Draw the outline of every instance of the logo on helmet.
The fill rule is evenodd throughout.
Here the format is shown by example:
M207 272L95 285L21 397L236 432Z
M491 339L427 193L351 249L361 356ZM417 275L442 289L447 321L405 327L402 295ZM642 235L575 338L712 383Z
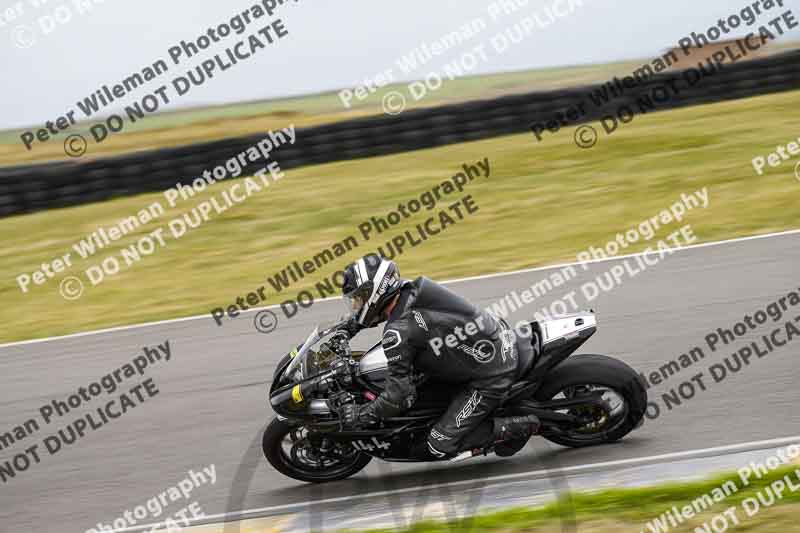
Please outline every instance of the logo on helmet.
M387 288L390 284L392 282L391 278L387 277L382 280L378 290L378 294L383 294L385 293Z
M374 294L369 301L371 303L375 303L386 293L388 289L396 287L399 280L397 273L396 272L390 276L386 276L382 279L380 284Z

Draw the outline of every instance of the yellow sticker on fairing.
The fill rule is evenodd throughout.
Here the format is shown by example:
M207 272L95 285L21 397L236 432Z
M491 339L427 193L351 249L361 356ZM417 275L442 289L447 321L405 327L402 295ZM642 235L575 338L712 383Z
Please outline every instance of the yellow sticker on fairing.
M296 348L292 350L289 355L290 355L290 358L293 358L298 355L298 351Z
M304 399L301 391L301 387L299 383L292 388L292 397L295 403L302 403Z

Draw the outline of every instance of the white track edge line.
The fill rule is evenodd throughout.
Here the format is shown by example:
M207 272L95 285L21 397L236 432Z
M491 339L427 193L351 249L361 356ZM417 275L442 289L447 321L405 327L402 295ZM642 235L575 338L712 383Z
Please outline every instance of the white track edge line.
M784 445L800 443L800 435L767 440L742 443L731 445L663 454L651 456L610 461L535 471L501 475L478 479L463 480L454 482L423 485L394 490L380 491L363 494L308 501L209 515L190 521L188 526L217 524L231 520L237 521L256 518L260 515L277 511L306 508L312 506L407 493L417 491L429 490L444 487L454 487L484 482L484 488L502 481L529 477L534 478L547 476L554 472L560 474L575 474L612 467L640 465L661 462L668 462L681 459L695 459L710 456L719 456L739 452L754 451ZM107 533L128 533L151 529L162 523L157 523L112 530Z
M0 344L0 348L18 346L109 333L201 319L209 319L209 313L200 315L162 320L69 334ZM444 284L448 284L501 277L564 268L571 266L600 263L621 260L645 255L649 252L639 252L626 255L622 255L582 262L574 262L530 268L507 272L497 273L440 281ZM692 245L671 249L674 252L704 248L749 241L800 234L800 228L781 232L749 236ZM252 308L240 312L241 315L262 310L277 308L281 304L273 304L263 307ZM315 302L321 302L340 299L338 297L329 297L315 300ZM650 254L661 253L661 251L651 251Z

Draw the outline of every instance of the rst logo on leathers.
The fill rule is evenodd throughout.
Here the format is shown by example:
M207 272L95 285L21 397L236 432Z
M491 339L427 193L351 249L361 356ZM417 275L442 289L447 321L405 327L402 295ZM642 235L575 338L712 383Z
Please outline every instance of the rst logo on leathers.
M459 413L456 418L456 427L460 428L463 421L472 415L472 414L479 404L482 399L482 397L479 392L475 390L472 395Z

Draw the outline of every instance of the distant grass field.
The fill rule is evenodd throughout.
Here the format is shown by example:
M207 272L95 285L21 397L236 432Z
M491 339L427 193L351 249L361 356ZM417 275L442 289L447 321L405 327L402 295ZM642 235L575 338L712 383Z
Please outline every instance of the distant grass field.
M423 274L438 279L510 270L574 259L577 252L591 245L601 246L620 232L655 214L686 193L709 187L710 208L692 211L687 220L702 241L707 241L797 228L800 211L800 183L793 175L794 162L756 176L749 162L800 136L796 119L800 92L793 92L641 116L586 151L575 147L571 128L537 143L531 134L521 134L400 154L289 170L283 179L178 240L167 239L167 246L97 286L89 287L82 270L126 246L233 184L225 181L175 208L95 256L25 295L16 287L15 277L71 250L71 245L101 226L106 227L164 197L160 193L127 197L107 202L0 219L0 299L4 302L0 341L25 339L204 313L266 283L266 278L296 259L302 261L357 232L357 225L371 216L382 216L454 174L462 165L488 157L492 168L491 178L473 181L463 193L472 195L480 211L403 254L399 259L403 274L411 278ZM432 212L424 211L356 248L280 296L270 293L269 304L285 300L326 277L345 264L426 219ZM62 275L80 275L88 285L80 301L64 301L57 292Z
M398 89L399 83L380 88L363 101L354 100L350 109L343 107L336 91L290 98L193 109L157 114L132 124L127 123L122 133L111 136L101 144L91 143L90 150L81 159L101 157L134 151L182 145L262 132L294 123L298 127L317 125L365 116L382 114L382 100L385 93ZM627 73L640 65L639 61L596 65L543 69L478 76L469 76L444 83L440 90L430 93L418 102L409 99L408 109L436 106L468 100L492 98L504 95L582 85ZM24 164L50 160L68 159L63 152L64 133L43 144L35 144L33 150L27 151L20 141L21 130L0 131L0 166ZM79 133L88 137L91 123L85 123L68 130L68 134Z
M294 97L188 109L157 114L132 124L126 123L123 132L111 136L99 145L93 142L83 160L143 150L177 146L263 132L294 123L298 128L341 121L359 117L383 114L382 101L384 95L401 87L403 83L384 86L361 102L354 98L349 109L343 106L336 91ZM649 58L605 64L560 67L464 77L445 82L439 90L429 93L417 103L408 97L408 109L431 107L477 99L488 99L506 95L584 85L608 80L615 76L628 75ZM63 144L67 134L78 133L89 139L89 128L94 122L79 124L43 144L37 144L29 152L20 141L20 134L26 129L0 130L0 167L58 160L71 160L65 156ZM788 41L772 46L771 54L800 47L800 41ZM421 66L416 73L421 77L427 70ZM35 129L43 124L30 124Z

